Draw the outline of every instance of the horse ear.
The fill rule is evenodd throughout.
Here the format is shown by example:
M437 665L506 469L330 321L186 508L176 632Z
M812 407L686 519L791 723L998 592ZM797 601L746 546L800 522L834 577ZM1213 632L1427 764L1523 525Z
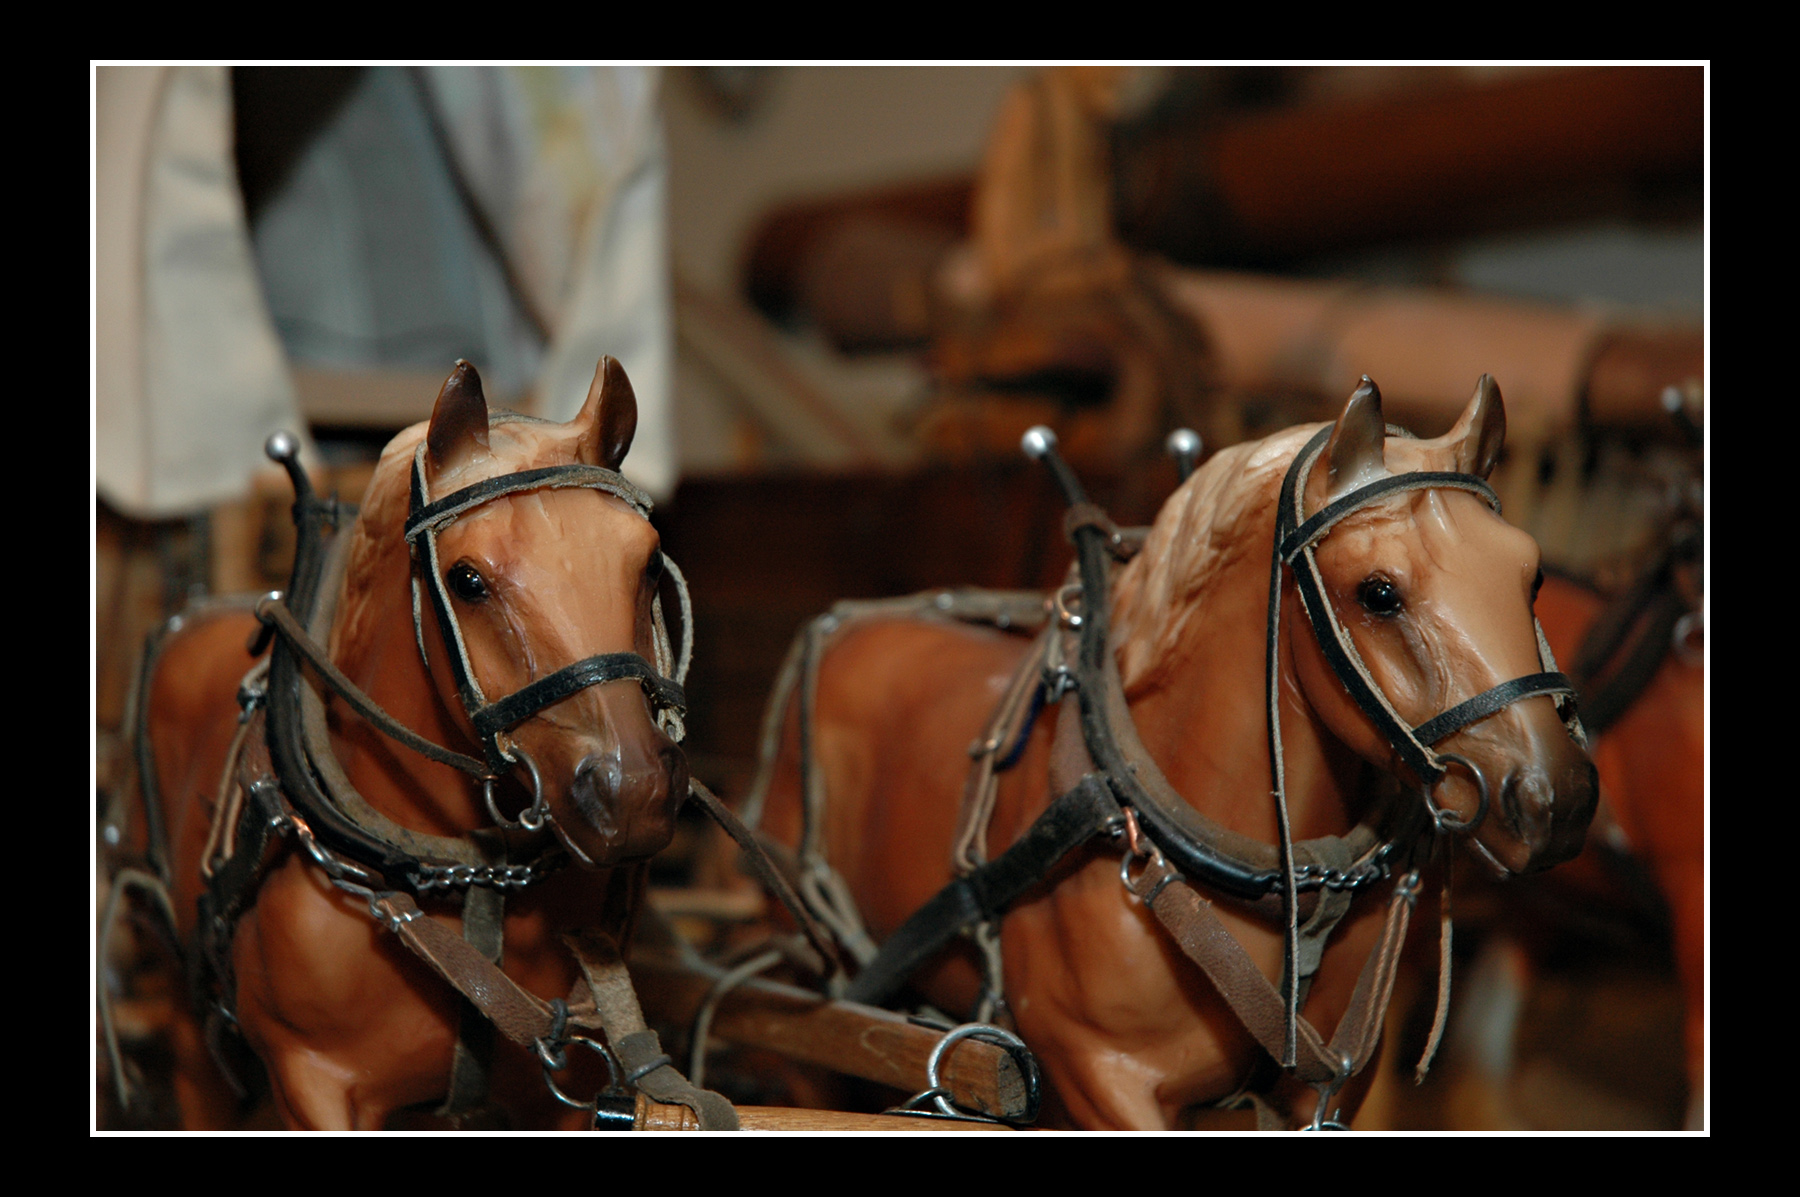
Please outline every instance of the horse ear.
M599 362L585 402L575 422L583 427L579 455L583 461L617 471L627 453L637 430L638 413L634 390L621 365L611 356L603 356Z
M460 358L441 388L435 404L427 434L428 460L435 471L460 462L473 453L488 451L488 410L480 378L474 366Z
M1489 476L1500 455L1505 436L1506 420L1502 396L1492 376L1484 373L1477 382L1473 397L1456 424L1446 435L1446 439L1456 444L1456 466L1459 471L1485 478Z
M1387 473L1384 454L1386 433L1379 389L1368 376L1364 375L1359 386L1350 397L1332 432L1325 455L1328 465L1328 494L1332 499Z

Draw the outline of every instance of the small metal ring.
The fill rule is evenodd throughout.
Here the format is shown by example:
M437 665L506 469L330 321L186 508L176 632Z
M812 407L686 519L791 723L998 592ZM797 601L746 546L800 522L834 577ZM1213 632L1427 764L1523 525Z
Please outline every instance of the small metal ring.
M1083 591L1079 582L1066 585L1057 590L1052 599L1052 609L1060 625L1069 630L1079 630L1083 623L1083 615L1069 611L1066 596L1072 592L1079 597Z
M623 1091L618 1066L611 1053L604 1045L586 1036L572 1035L561 1040L560 1047L564 1048L573 1043L585 1044L605 1060L609 1073L607 1086L593 1099L586 1102L578 1102L564 1093L551 1077L552 1071L560 1071L567 1066L566 1054L559 1049L554 1054L562 1059L562 1063L552 1068L545 1053L545 1040L539 1040L537 1044L544 1082L552 1095L559 1102L571 1108L583 1110L596 1110L599 1096Z
M549 819L549 808L544 795L540 771L533 758L515 741L510 740L500 748L506 759L516 764L523 763L532 778L533 802L519 817L516 822L506 819L500 812L494 799L493 784L499 778L489 777L483 779L484 800L490 815L499 826L509 829L518 828L531 832L540 831Z
M954 1106L949 1099L949 1091L943 1084L938 1075L939 1066L951 1047L964 1039L978 1036L1008 1049L1028 1050L1022 1039L1001 1027L983 1023L968 1023L957 1027L946 1033L934 1047L927 1060L927 1090L941 1113L953 1117L966 1117L967 1113Z
M1439 807L1432 801L1432 792L1448 773L1448 768L1436 783L1422 792L1426 806L1438 831L1453 835L1469 833L1485 819L1490 806L1490 788L1481 770L1467 758L1455 753L1439 752L1437 757L1442 761L1460 764L1471 774L1476 783L1479 795L1478 809L1471 818L1464 820L1448 809Z

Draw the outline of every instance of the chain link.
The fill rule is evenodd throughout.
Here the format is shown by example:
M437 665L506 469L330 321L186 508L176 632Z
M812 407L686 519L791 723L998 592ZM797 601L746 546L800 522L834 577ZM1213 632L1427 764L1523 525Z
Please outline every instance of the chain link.
M1390 874L1386 858L1389 844L1371 858L1347 870L1340 870L1321 865L1299 865L1294 870L1296 887L1302 889L1323 888L1337 891L1362 889L1384 879Z
M532 864L480 865L462 865L442 866L421 862L418 871L411 876L415 886L422 892L434 889L451 889L469 886L479 886L501 890L524 888L539 878Z

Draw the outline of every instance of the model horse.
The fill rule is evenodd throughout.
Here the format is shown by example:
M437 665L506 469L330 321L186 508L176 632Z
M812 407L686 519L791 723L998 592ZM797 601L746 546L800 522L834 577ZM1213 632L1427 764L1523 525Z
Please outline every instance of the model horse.
M1627 591L1611 602L1575 580L1548 574L1536 604L1545 634L1559 658L1569 661L1582 691L1600 784L1602 821L1621 838L1630 858L1622 862L1614 834L1583 855L1565 882L1573 901L1601 904L1620 901L1616 868L1643 867L1668 910L1675 966L1683 995L1686 1073L1689 1084L1689 1129L1701 1129L1704 1107L1705 964L1706 958L1705 673L1700 644L1697 535L1681 543L1681 531L1697 532L1697 525L1679 525L1670 550Z
M1084 503L1070 511L1083 581L1054 597L1051 624L1036 642L970 621L875 616L836 624L791 707L760 815L765 831L829 862L820 890L842 885L880 949L848 992L871 998L905 980L940 1010L967 1011L985 994L1042 1060L1047 1119L1079 1127L1161 1129L1179 1125L1184 1111L1253 1091L1274 1122L1351 1116L1369 1073L1349 1078L1369 1057L1418 876L1412 869L1433 840L1459 835L1497 872L1531 874L1578 851L1595 804L1594 771L1531 612L1540 572L1536 542L1501 519L1485 482L1505 438L1500 391L1485 375L1457 425L1436 441L1389 434L1367 379L1336 421L1221 450L1170 498L1134 556L1129 537ZM985 954L961 939L883 973L890 947L958 901L971 912L957 927L1000 925ZM971 756L992 763L991 813L958 815ZM1035 853L1048 867L1009 880L1003 866ZM1060 696L1054 720L1023 713ZM1022 713L1010 721L991 714L999 697Z
M469 988L506 991L530 1015L571 994L583 972L563 937L596 932L622 943L644 889L644 861L669 843L690 780L679 739L680 675L656 595L665 563L643 494L617 473L637 428L636 402L622 368L603 358L584 407L567 425L489 411L475 369L460 362L444 384L429 422L403 431L384 451L355 520L318 562L304 534L295 584L281 603L190 618L161 645L143 692L155 837L166 842L168 889L212 1025L190 1011L176 1025L177 1090L187 1125L230 1126L238 1100L213 1060L235 1030L264 1063L279 1113L294 1128L379 1128L405 1107L450 1114L491 1102L512 1126L579 1126L589 1115L556 1104L533 1050L497 1035L416 943L450 941L439 956L457 959L462 942L499 966ZM333 505L312 499L288 452L304 512L331 521ZM273 665L252 660L245 643L278 632ZM598 1055L580 1053L573 1075L607 1076Z

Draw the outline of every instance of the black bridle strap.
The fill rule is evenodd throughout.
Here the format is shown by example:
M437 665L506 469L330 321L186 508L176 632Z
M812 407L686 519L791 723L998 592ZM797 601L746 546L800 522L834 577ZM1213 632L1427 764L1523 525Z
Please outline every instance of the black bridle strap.
M596 489L625 500L646 520L653 505L646 494L614 470L583 464L569 464L522 471L476 483L435 501L430 500L426 475L426 445L421 443L415 452L411 481L410 511L404 535L420 565L413 573L413 614L421 659L426 656L419 594L422 574L441 633L449 649L449 662L461 698L480 739L490 769L497 774L515 761L498 742L499 733L589 686L630 677L638 678L658 710L673 712L676 718L685 713L685 696L678 682L664 677L638 653L600 654L572 664L490 704L476 677L444 581L437 550L437 534L470 510L499 498L534 489L568 487Z
M637 679L656 706L685 712L685 697L682 687L659 674L649 662L637 653L612 653L596 655L574 663L529 684L507 697L477 709L471 717L476 731L485 742L542 710L593 686L624 679Z
M652 503L643 492L615 471L596 466L569 464L522 471L479 482L418 508L408 515L403 533L409 544L426 532L437 532L463 514L496 498L530 489L578 487L597 489L621 498L646 518Z
M1515 703L1536 696L1565 694L1574 695L1575 691L1569 679L1561 672L1543 672L1520 677L1496 686L1450 709L1413 729L1413 735L1421 744L1433 745L1472 724L1486 718Z

